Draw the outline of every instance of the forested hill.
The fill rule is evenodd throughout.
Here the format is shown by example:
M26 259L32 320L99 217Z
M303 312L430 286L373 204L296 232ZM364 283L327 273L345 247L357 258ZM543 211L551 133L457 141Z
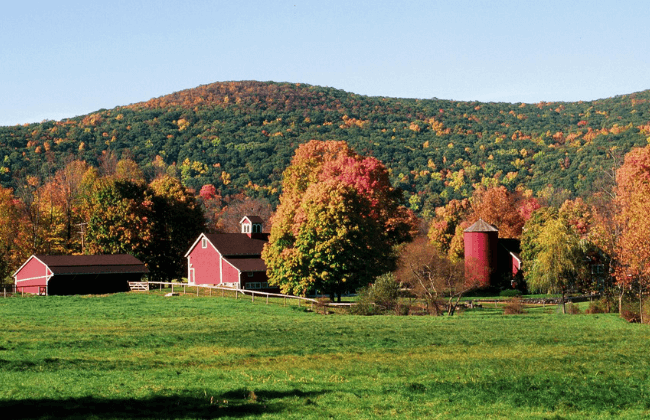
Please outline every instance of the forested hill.
M298 144L314 139L345 140L360 153L372 155L382 160L390 169L394 185L404 188L413 209L431 208L453 198L470 195L474 184L520 186L538 191L549 185L579 194L587 194L595 180L601 177L601 167L611 167L611 154L622 155L632 147L646 145L650 136L650 91L587 102L565 102L526 104L467 102L434 99L426 100L361 96L335 89L299 84L264 82L225 82L202 86L143 102L61 121L0 128L0 181L3 186L15 187L30 174L46 179L67 160L78 158L97 165L111 153L119 158L126 156L138 162L146 173L153 174L163 161L186 185L197 189L206 184L214 184L224 195L244 191L250 195L277 199L282 173Z

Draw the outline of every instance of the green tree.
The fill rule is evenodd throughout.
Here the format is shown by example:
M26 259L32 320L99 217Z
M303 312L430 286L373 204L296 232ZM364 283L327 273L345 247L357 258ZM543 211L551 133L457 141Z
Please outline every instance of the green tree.
M581 246L579 236L573 232L561 218L553 218L545 222L536 238L534 247L536 255L534 259L530 260L530 254L523 264L528 264L525 276L529 290L540 291L548 293L562 293L563 312L566 313L565 296L574 279L582 275L585 267L584 261L585 257Z
M332 297L347 291L353 291L394 267L396 259L393 246L410 239L416 225L414 215L404 207L401 191L391 188L386 168L377 159L359 156L343 142L327 141L312 141L297 148L291 166L284 172L283 189L279 206L273 220L270 239L263 252L270 284L278 285L284 293L304 294L317 289L328 291Z
M125 253L131 254L147 263L151 261L151 246L153 238L155 215L153 207L152 195L144 185L135 184L129 181L102 178L96 181L87 197L85 197L84 210L87 216L86 243L85 252L91 254L102 254Z
M185 188L177 178L164 175L153 181L150 185L153 196L155 218L152 242L150 249L154 254L150 256L151 262L150 269L154 277L166 281L182 277L185 272L185 260L184 255L192 243L205 228L205 221L203 213L194 195Z

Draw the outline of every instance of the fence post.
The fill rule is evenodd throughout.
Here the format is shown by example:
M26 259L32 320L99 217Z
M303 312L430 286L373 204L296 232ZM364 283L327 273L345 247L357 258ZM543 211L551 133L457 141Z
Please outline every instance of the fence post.
M183 294L187 293L186 292L186 287L184 283L183 285Z
M174 291L174 285L172 282L171 287L171 292L173 295Z
M236 288L235 293L236 301L238 298L238 291Z
M253 291L251 294L252 299L252 303L254 303L254 300L255 294Z
M199 285L196 286L197 290L197 297L199 297L199 292L200 288L197 286Z
M283 306L286 306L286 296L282 299L284 299Z
M221 290L222 292L222 297L226 296L225 295L225 289L222 288Z
M268 306L269 300L269 296L267 293L266 298L266 303Z

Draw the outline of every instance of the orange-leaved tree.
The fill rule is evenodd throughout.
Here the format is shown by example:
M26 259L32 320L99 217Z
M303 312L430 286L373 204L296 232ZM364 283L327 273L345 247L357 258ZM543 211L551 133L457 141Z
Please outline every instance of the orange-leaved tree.
M460 300L464 294L479 287L480 283L478 276L471 272L467 272L463 260L455 261L449 258L424 237L420 237L403 247L398 263L397 278L401 283L409 289L412 294L426 302L428 313L435 315L439 315L445 312L450 316L454 314Z
M12 273L16 270L29 254L30 249L27 231L28 221L24 214L23 205L14 195L12 190L0 187L0 283L8 281Z
M436 215L430 224L428 236L435 247L441 251L447 253L449 257L456 260L462 258L464 254L463 232L469 226L480 219L496 226L499 230L499 238L520 238L524 224L540 206L537 200L524 192L520 191L509 192L504 186L487 188L480 186L474 192L470 200L451 200L446 206L436 209Z
M404 205L401 191L390 186L387 168L378 159L357 155L345 142L331 141L311 141L297 148L291 164L283 173L283 190L276 213L273 217L269 243L265 246L262 256L266 263L270 284L279 286L284 293L304 294L318 290L340 297L343 292L352 291L371 282L378 276L394 268L396 257L393 246L410 239L417 226L415 217Z
M650 225L647 217L650 212L650 145L643 148L635 148L625 156L624 164L618 169L616 177L617 185L616 191L617 213L617 220L621 227L621 232L617 246L617 255L619 262L616 268L617 281L620 285L629 289L636 283L638 289L641 320L643 323L642 297L645 290L650 284Z

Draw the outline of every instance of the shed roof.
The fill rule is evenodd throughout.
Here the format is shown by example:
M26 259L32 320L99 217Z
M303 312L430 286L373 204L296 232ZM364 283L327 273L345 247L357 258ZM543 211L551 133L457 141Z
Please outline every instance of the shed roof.
M37 258L49 267L53 274L91 274L136 273L149 273L148 268L139 259L127 254L115 254L113 255L34 255Z
M264 244L268 242L268 234L261 234L261 238L250 237L246 234L240 233L227 233L223 234L204 234L208 239L224 257L241 256L261 256Z
M498 232L498 230L495 226L490 224L486 222L481 219L480 219L472 225L463 232Z

